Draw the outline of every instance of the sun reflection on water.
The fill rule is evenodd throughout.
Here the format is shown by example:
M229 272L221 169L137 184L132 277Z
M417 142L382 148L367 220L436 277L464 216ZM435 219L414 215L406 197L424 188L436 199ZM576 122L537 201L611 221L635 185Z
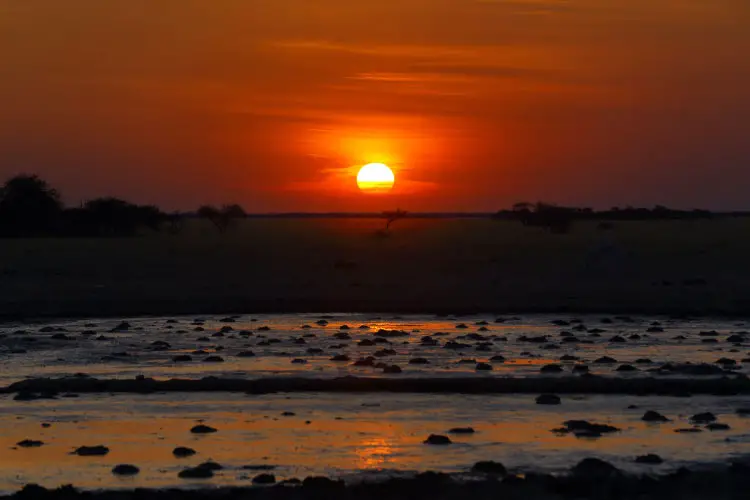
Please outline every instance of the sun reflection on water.
M394 461L392 455L393 449L389 441L383 438L371 438L364 441L356 448L355 452L358 458L358 463L357 467L361 469L373 469L382 468L385 463Z

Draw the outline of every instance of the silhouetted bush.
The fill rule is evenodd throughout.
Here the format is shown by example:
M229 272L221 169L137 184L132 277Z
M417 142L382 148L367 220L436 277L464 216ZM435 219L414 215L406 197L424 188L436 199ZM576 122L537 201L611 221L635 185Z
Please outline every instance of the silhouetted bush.
M516 219L521 221L523 225L528 226L541 227L554 233L563 234L569 232L574 219L574 214L572 209L539 202L535 204L523 203L518 203L513 206L513 210Z
M596 211L590 208L570 207L563 207L541 202L533 203L522 202L514 204L511 210L501 210L493 214L493 218L499 220L520 220L524 225L544 227L554 232L566 232L574 221L592 220L601 222L599 229L603 230L612 229L611 221L683 220L711 219L719 216L726 217L732 217L747 216L742 212L714 213L707 210L677 210L658 205L652 208L616 207L602 211Z
M64 234L71 236L111 236L122 237L135 235L139 229L144 228L158 231L168 217L155 206L140 206L115 198L101 198L89 201L79 208L66 210L64 214Z
M59 193L36 175L21 175L8 179L0 191L0 236L11 237L45 236L56 232L59 224L63 208Z
M223 205L220 209L210 205L205 205L200 207L197 212L198 216L208 220L222 233L235 226L238 221L247 217L247 214L241 206L237 204Z

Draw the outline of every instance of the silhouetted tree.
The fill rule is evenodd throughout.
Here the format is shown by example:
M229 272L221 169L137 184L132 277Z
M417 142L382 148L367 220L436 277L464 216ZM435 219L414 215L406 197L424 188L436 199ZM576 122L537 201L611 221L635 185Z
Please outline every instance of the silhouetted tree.
M36 175L19 175L8 180L0 190L0 235L7 236L33 236L48 235L54 233L57 229L63 207L58 192Z
M513 211L514 217L526 226L541 227L558 234L566 233L569 231L575 216L579 211L578 209L572 209L541 202L535 204L525 203L517 203L513 205Z
M238 204L223 205L220 209L210 205L205 205L200 207L197 212L198 216L206 219L213 223L218 230L223 233L235 225L238 220L243 219L247 217L245 210Z
M91 200L78 209L69 209L65 211L66 231L71 236L132 236L141 228L146 228L158 231L168 217L155 206L139 206L120 199L108 197Z
M399 220L406 218L409 212L399 209L398 209L394 211L387 211L383 212L383 216L386 220L386 225L385 230L388 231L393 223Z

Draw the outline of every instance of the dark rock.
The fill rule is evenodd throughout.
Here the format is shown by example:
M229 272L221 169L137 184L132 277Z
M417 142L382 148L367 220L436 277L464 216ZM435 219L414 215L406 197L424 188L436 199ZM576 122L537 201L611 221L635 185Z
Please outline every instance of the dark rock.
M296 359L292 359L291 362L293 364L307 364L307 360L299 358L294 358Z
M702 429L696 428L681 428L673 430L676 433L698 433L702 432Z
M172 361L175 362L188 362L192 361L193 358L189 355L179 355L172 357Z
M397 374L402 373L402 369L397 365L391 365L384 368L383 369L383 373L388 374Z
M657 465L663 463L663 459L659 456L655 454L645 454L647 455L638 456L635 460L636 463L645 464Z
M560 357L560 361L576 361L580 360L580 357L575 356L571 355L564 355Z
M98 445L96 446L82 446L76 449L72 454L80 456L103 456L108 454L110 450L106 446Z
M635 367L631 365L627 364L624 364L619 366L616 370L616 371L621 372L630 372L637 371L639 370Z
M477 364L475 368L478 371L491 371L494 369L493 368L490 364L481 362Z
M728 366L732 366L738 364L735 360L727 358L722 357L715 362L717 364Z
M213 355L214 356L209 356L203 359L205 360L202 361L207 362L211 362L215 363L224 362L224 360L222 357Z
M207 462L202 463L199 465L197 467L214 471L222 470L224 467L221 465L215 462L211 461L207 461Z
M716 421L717 417L713 413L709 412L705 412L703 413L699 413L694 415L690 417L690 421L694 423L707 423Z
M603 356L593 361L594 364L612 364L617 363L617 360L608 356Z
M554 364L549 364L541 367L540 372L543 373L559 373L563 371L563 369L560 365Z
M461 343L454 341L448 341L444 346L445 349L465 349L471 347L470 345Z
M524 335L519 338L519 341L534 343L546 343L549 341L548 340L547 336L539 336L529 337Z
M713 422L705 426L706 429L710 431L719 431L730 430L730 426L727 424Z
M719 334L717 331L713 330L711 331L703 331L699 332L699 336L710 337L715 337L719 335Z
M194 434L203 434L214 433L218 430L214 428L203 424L199 424L191 428L190 432Z
M248 465L242 466L243 471L244 470L259 471L270 471L276 469L276 465L271 465L263 464L261 465Z
M44 445L42 441L26 439L15 444L18 446L24 448L29 448L40 447Z
M557 405L561 404L561 399L559 396L552 394L542 394L536 398L536 404L541 405Z
M449 445L453 443L447 436L431 434L424 442L424 444L433 445Z
M281 413L281 416L288 417L296 416L297 415L293 412L287 411Z
M364 367L362 366L367 366L371 367L374 366L375 359L372 357L368 357L366 358L361 358L354 362L352 366Z
M385 357L394 355L398 354L396 353L398 352L392 349L381 349L373 353L374 356L379 357Z
M415 364L419 365L430 364L429 360L425 358L414 358L409 360L409 364Z
M667 422L671 420L660 413L655 411L650 410L645 412L641 419L646 422Z
M276 483L276 478L273 474L263 473L265 474L260 474L256 476L252 479L253 484L272 484Z
M176 447L172 452L175 457L180 458L184 458L192 456L196 454L197 453L194 449L186 447Z
M206 479L214 477L214 472L209 469L199 467L185 469L178 473L178 477L185 479Z
M573 368L573 372L576 373L588 373L590 368L586 365L575 365Z
M245 351L240 351L237 355L237 357L243 358L254 357L255 355L255 353L253 351L249 350L243 350Z
M573 467L571 471L574 476L590 479L603 479L618 476L622 473L612 464L596 458L586 458Z
M344 354L338 354L329 359L332 361L341 362L345 362L350 361L350 357Z
M129 476L135 475L139 474L140 470L139 468L133 465L127 464L119 464L112 469L112 473L116 475Z
M576 434L583 433L601 434L619 432L620 428L605 424L591 423L584 420L570 420L563 423L563 424L568 431Z
M484 474L493 475L503 476L507 474L507 471L504 465L501 463L493 461L481 461L476 463L472 467L472 472Z
M453 428L448 431L448 433L453 434L474 434L475 430L471 427L461 427L457 428Z
M506 359L504 356L500 355L495 355L494 357L493 355L490 359L491 362L498 362L503 363Z

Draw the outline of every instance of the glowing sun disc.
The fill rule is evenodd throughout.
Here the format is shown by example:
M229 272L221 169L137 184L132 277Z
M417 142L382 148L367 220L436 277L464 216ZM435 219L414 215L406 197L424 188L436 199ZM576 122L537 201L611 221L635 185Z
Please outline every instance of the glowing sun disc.
M388 191L393 188L395 181L395 177L393 172L387 165L380 163L370 163L361 168L357 176L357 182L358 186L362 191L371 192L379 192Z

